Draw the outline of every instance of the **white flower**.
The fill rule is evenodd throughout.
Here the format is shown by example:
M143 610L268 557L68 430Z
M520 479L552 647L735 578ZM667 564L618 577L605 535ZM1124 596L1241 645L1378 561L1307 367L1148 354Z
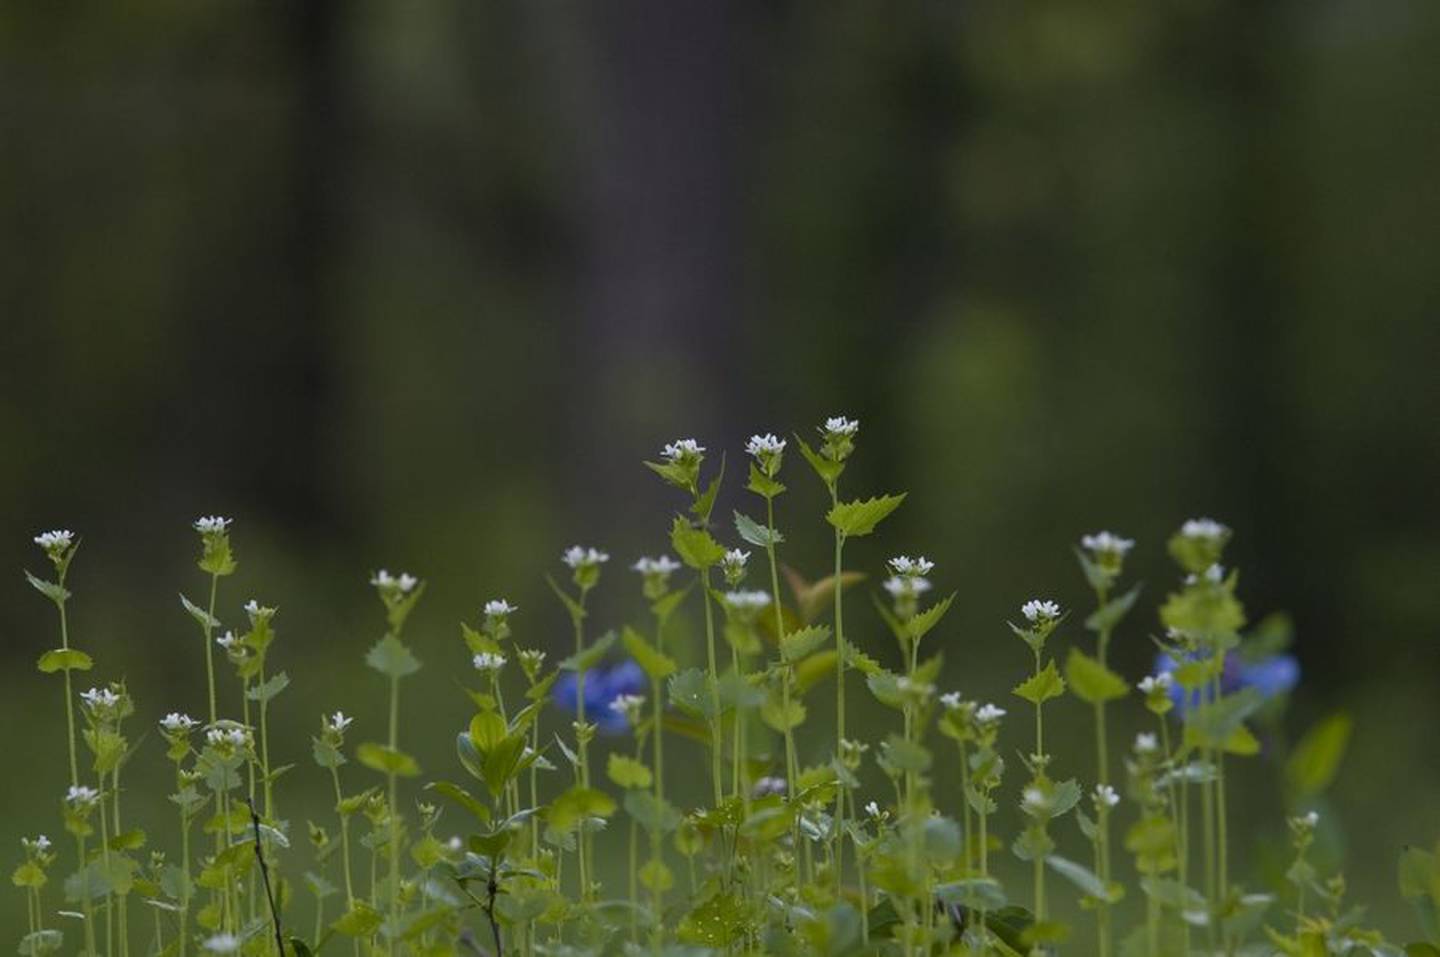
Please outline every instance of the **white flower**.
M251 598L243 607L243 610L248 614L253 616L259 614L261 607L256 599Z
M895 575L904 576L921 576L929 574L933 569L934 563L923 556L917 557L913 559L907 556L901 555L889 560L887 564Z
M48 850L52 845L51 841L45 834L40 834L29 843L37 851L42 853Z
M881 810L876 801L872 800L866 804L864 809L869 816L873 818L880 818L883 812Z
M1123 556L1131 550L1135 544L1134 540L1124 538L1108 531L1102 531L1097 533L1083 535L1081 541L1082 547L1096 554L1103 554L1108 553Z
M650 575L669 576L682 567L680 563L668 555L662 555L658 558L640 557L632 566L633 570L644 575Z
M1210 566L1205 573L1205 578L1212 583L1217 584L1224 580L1224 570L1222 566L1217 563Z
M672 463L700 456L706 450L694 438L676 440L664 446L662 450L662 456Z
M961 707L962 701L961 694L957 691L952 691L941 695L939 699L944 707L948 710L955 710Z
M976 710L975 715L977 722L984 724L988 724L996 722L1007 714L1006 710L990 703L981 706Z
M783 452L787 442L770 433L762 435L758 434L751 436L746 445L746 453L758 459Z
M936 691L936 686L933 684L915 680L907 676L901 676L896 679L896 689L905 694L913 694L927 697Z
M859 424L858 420L851 420L841 415L827 418L821 431L831 435L853 436L858 430Z
M193 528L204 535L214 535L224 533L232 522L232 519L216 515L199 517L193 524Z
M71 530L52 530L40 534L34 537L33 541L48 553L64 552L73 544L74 534Z
M1148 695L1168 692L1173 684L1173 675L1168 672L1161 672L1154 675L1147 676L1140 681L1137 686L1139 690Z
M228 630L223 634L215 639L218 645L228 651L232 649L237 644L239 639L234 635L233 631Z
M600 564L608 561L610 556L606 553L593 547L586 548L576 545L567 549L562 555L562 562L573 569L587 566Z
M1060 607L1056 602L1048 600L1033 599L1026 602L1021 609L1022 613L1026 619L1033 623L1052 621L1060 616Z
M229 745L238 749L244 749L250 742L250 736L247 729L240 727L212 727L206 731L206 739L209 745L214 746Z
M487 652L483 652L474 655L473 662L475 669L484 672L497 672L506 665L507 660L503 655Z
M1299 817L1299 820L1312 829L1317 826L1319 822L1319 813L1313 810Z
M644 696L629 694L620 694L610 701L608 708L613 712L632 719L638 716L645 701Z
M788 793L788 783L785 778L776 776L764 776L756 780L752 788L752 797L761 798L774 795L783 796Z
M233 953L239 950L242 941L232 933L222 933L211 936L203 944L204 949L212 953L223 954Z
M506 599L494 599L486 602L483 609L484 614L488 617L503 617L518 611L518 607L510 604Z
M68 804L75 808L84 808L92 805L99 799L99 793L96 789L82 785L76 785L68 788L65 799Z
M408 594L418 585L419 581L417 577L407 573L402 573L397 576L390 574L386 569L381 569L373 574L370 580L371 585L383 591L395 591L401 594Z
M541 665L546 657L546 652L534 649L524 649L519 652L519 657L523 665L528 662L530 666L536 669Z
M897 575L889 578L883 583L884 589L894 598L910 598L915 597L929 590L932 586L931 582L926 578L915 575Z
M750 557L751 553L737 548L726 551L721 563L728 566L734 566L740 568L744 568Z
M175 733L190 732L199 722L184 713L173 712L166 715L159 723L161 728L168 732Z
M730 607L743 611L753 611L763 609L771 603L771 596L768 592L759 590L741 590L724 592L724 600Z
M87 691L81 693L82 701L92 710L113 708L119 704L120 698L116 693L107 688L103 689L93 687Z
M1097 808L1112 808L1118 804L1120 797L1114 788L1110 785L1100 784L1095 787L1093 794L1093 799Z
M336 711L332 716L321 718L325 728L337 733L343 734L353 721L353 717L344 715L342 711Z
M1157 737L1152 733L1141 733L1136 736L1134 744L1134 748L1137 753L1146 754L1155 752L1158 748Z
M454 834L447 842L447 848L453 852L458 852L462 850L464 846L464 842L460 836Z
M1031 786L1023 789L1021 805L1023 809L1029 812L1036 812L1044 809L1048 803L1044 791L1037 787Z
M1181 530L1181 535L1186 538L1216 541L1228 535L1230 531L1228 527L1210 518L1203 517L1184 521Z

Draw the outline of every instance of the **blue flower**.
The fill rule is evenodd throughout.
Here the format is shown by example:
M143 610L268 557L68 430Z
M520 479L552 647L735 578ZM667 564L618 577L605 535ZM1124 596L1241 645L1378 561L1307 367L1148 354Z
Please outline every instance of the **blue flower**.
M1290 654L1276 654L1248 662L1238 652L1232 651L1226 654L1220 678L1221 693L1228 695L1247 688L1253 688L1266 700L1288 693L1298 684L1300 673L1299 661ZM1171 697L1182 714L1188 702L1198 703L1198 693L1187 693L1177 682L1172 686ZM1156 672L1173 672L1178 664L1171 655L1161 653L1156 660Z
M584 693L586 720L597 724L603 733L618 734L627 730L628 724L623 714L611 710L609 704L621 695L645 693L648 689L648 679L637 663L632 660L627 660L608 667L602 666L586 671ZM577 675L573 672L565 672L557 680L552 690L552 699L558 707L572 712L577 710Z

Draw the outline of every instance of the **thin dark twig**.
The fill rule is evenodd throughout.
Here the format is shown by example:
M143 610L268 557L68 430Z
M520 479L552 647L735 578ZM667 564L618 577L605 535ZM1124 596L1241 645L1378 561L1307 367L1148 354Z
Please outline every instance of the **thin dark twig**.
M497 957L503 957L503 951L500 930L494 914L495 901L498 890L498 886L494 872L492 863L492 870L487 883L488 899L486 911L492 931L492 935L495 945Z
M255 853L260 870L269 908L272 917L278 957L284 957L285 953L281 923L272 888L267 864L262 851L260 820L252 800L245 798L250 811L254 838Z

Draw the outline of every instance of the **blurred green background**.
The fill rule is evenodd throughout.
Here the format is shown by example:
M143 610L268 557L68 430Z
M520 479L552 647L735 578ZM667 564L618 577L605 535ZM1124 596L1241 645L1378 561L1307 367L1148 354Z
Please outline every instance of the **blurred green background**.
M1359 726L1328 811L1327 866L1343 857L1355 892L1396 937L1414 930L1392 880L1398 848L1438 837L1440 431L1440 5L1422 0L1069 4L1064 2L761 3L177 3L6 6L0 19L0 569L3 737L12 783L0 791L8 834L55 832L64 772L60 687L31 664L56 641L53 610L20 576L45 564L30 536L71 526L86 540L72 572L74 643L97 656L96 679L127 678L142 710L133 733L170 709L203 710L202 648L175 592L202 593L192 517L232 514L240 572L222 586L220 618L235 625L248 597L281 606L274 659L296 682L276 703L279 761L294 761L281 807L294 827L331 818L307 739L325 708L357 712L353 741L382 734L383 682L361 664L382 620L365 578L380 565L430 580L410 636L427 669L406 684L401 737L433 776L457 776L449 737L467 716L458 623L498 594L519 603L518 640L562 650L568 624L540 578L574 540L612 551L596 624L641 619L633 557L660 550L676 498L638 464L667 440L692 434L736 465L750 431L806 432L827 413L861 419L860 450L844 482L851 492L909 489L912 497L880 537L851 548L852 566L873 573L892 551L927 553L960 598L943 631L947 686L1002 701L1027 661L1003 621L1036 592L1082 607L1089 599L1069 549L1080 533L1107 527L1140 539L1130 566L1148 597L1117 641L1120 666L1133 678L1147 670L1155 603L1175 577L1162 543L1183 518L1209 513L1238 529L1231 553L1252 611L1289 610L1304 678L1285 723L1292 738L1317 717L1347 708ZM818 574L827 558L820 490L796 457L778 517L796 567ZM167 765L153 733L129 774L128 813L168 846ZM1275 766L1261 758L1235 774L1244 816L1272 837L1283 832ZM1060 771L1088 778L1092 762L1083 705L1061 704ZM830 694L816 693L802 757L823 758ZM1239 836L1234 851L1252 887L1264 881L1264 843ZM879 655L891 650L860 596L850 626ZM4 926L20 926L20 895L0 902ZM733 482L720 506L753 508ZM1072 856L1084 852L1070 824L1059 829Z

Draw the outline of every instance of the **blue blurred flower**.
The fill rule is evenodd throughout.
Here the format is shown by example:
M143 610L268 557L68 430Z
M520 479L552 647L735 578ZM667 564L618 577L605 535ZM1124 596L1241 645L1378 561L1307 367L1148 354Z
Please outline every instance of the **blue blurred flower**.
M629 725L623 714L610 709L609 704L621 695L643 694L648 690L649 682L643 670L631 659L609 666L600 666L586 672L584 690L586 720L597 724L603 733L616 734L626 731ZM565 672L557 680L552 690L552 699L558 707L572 712L577 710L577 675L573 672Z
M1253 688L1266 700L1288 693L1298 684L1300 673L1298 660L1290 654L1276 654L1248 662L1238 652L1232 651L1226 655L1220 678L1221 692L1228 695L1246 688ZM1162 653L1156 659L1156 673L1174 672L1178 664L1173 656ZM1187 693L1177 682L1172 686L1171 697L1182 714L1187 704ZM1198 703L1198 692L1190 695L1191 702Z

